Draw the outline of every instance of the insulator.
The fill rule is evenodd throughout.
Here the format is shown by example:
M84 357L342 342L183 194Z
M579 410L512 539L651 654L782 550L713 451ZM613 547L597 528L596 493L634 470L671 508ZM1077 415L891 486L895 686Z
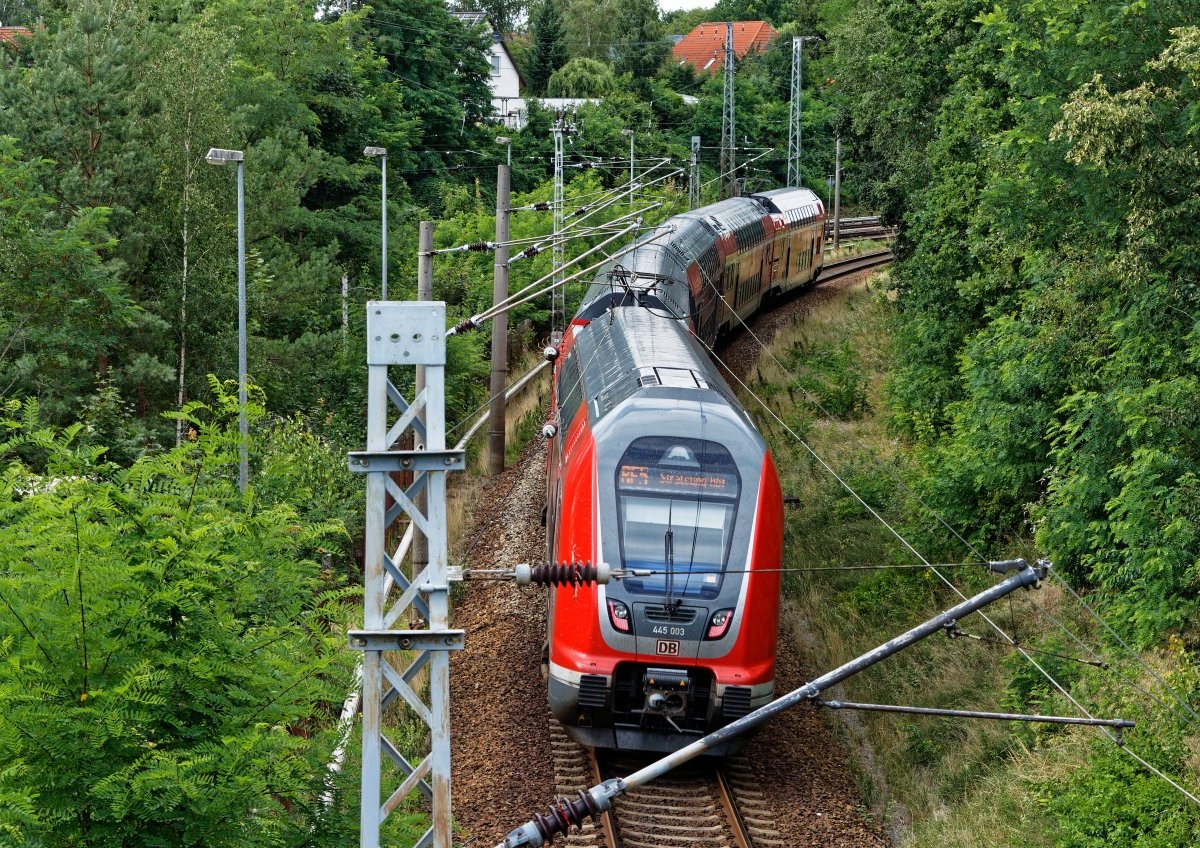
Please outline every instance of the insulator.
M488 252L492 247L491 243L485 241L483 242L468 243L467 248L469 251L480 252Z
M556 835L568 833L572 825L582 829L584 822L589 818L595 819L602 811L592 797L584 790L580 790L576 799L561 798L551 807L548 814L534 814L533 823L546 843L551 843Z
M578 216L588 211L590 207L586 206L582 206L573 212L566 217L573 217Z
M536 211L548 211L552 208L550 202L538 202L532 205L532 209Z
M517 257L524 258L532 257L538 254L540 250L537 246L532 245L520 253Z
M519 586L528 584L563 586L567 585L576 586L599 584L608 584L612 572L607 563L596 563L572 562L568 563L552 563L533 566L526 564L519 564L514 569L514 580Z
M466 332L475 329L478 325L474 318L468 318L453 327L446 335L458 335Z

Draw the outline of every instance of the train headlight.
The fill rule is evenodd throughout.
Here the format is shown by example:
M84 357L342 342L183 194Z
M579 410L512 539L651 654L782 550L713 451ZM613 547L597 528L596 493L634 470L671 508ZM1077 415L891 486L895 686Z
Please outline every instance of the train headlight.
M621 633L631 633L631 621L628 607L623 602L609 599L607 603L609 613L610 621L613 627Z
M713 613L706 629L705 640L714 640L722 638L727 632L732 621L734 609L723 609Z

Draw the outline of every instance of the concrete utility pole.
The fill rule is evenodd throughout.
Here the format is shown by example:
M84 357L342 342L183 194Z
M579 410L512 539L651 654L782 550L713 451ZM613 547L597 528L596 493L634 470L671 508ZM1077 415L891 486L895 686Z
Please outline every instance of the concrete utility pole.
M463 631L448 629L450 580L446 534L446 474L464 469L464 451L445 449L445 303L370 302L367 306L367 361L368 369L367 450L349 454L349 470L366 474L363 629L348 631L350 648L363 651L362 746L360 848L380 848L381 824L415 789L431 800L432 825L416 844L436 848L452 848L449 683L449 651L463 648ZM431 752L414 765L385 735L383 717L386 703L400 708L401 701L430 727ZM403 548L390 556L385 546L387 526L404 514L429 538L429 564L411 580L399 569ZM408 402L389 378L389 367L415 365L425 368L426 387ZM425 630L397 630L393 627L411 608L429 623ZM398 786L382 794L382 761L386 753L390 774L395 766L403 776ZM419 447L415 450L390 450L411 429ZM402 652L416 652L412 663L403 672L390 665ZM413 471L414 481L405 491L392 477L396 471ZM427 671L428 703L421 697L416 676ZM414 502L418 491L426 491L429 508L422 510ZM400 596L393 600L389 597L393 588ZM399 416L391 422L392 407ZM388 496L395 504L388 510Z
M689 210L697 208L700 204L700 176L699 161L701 136L691 136L691 151L689 175Z
M434 225L432 221L421 221L419 227L417 300L423 302L432 300L433 276L433 247ZM427 536L418 525L414 524L414 530L412 552L412 575L419 575L429 563L429 550ZM414 395L419 396L426 386L426 370L424 366L417 365L414 378ZM426 493L418 490L415 500L416 509L423 510L426 505ZM419 433L414 429L414 447L418 450L423 448L419 438Z
M557 346L565 329L566 316L564 276L562 269L565 262L565 251L561 236L564 218L563 155L563 135L566 128L565 114L560 112L553 128L554 148L553 211L553 227L552 266L556 286L551 293L551 342Z
M834 251L838 250L840 246L840 200L842 171L841 166L841 155L842 145L840 136L836 138L835 155L834 192Z
M489 473L495 475L503 471L505 466L506 384L508 350L507 327L507 311L501 311L492 318L490 405L489 430ZM499 305L508 298L509 278L510 198L510 174L508 165L499 165L497 177L497 193L493 296L495 305Z
M721 149L721 198L736 196L737 190L735 154L736 141L735 128L734 57L733 40L733 23L726 23L726 36L724 54L724 76Z

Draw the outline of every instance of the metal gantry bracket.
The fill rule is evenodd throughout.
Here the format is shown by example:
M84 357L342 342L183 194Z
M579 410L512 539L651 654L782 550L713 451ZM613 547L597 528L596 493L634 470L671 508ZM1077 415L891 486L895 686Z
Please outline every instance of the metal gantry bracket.
M366 450L349 454L349 469L366 475L364 599L363 629L349 631L350 648L363 651L361 848L380 848L380 827L389 815L415 790L431 800L432 825L415 845L419 848L451 848L449 652L463 648L463 631L449 629L449 582L461 578L461 570L449 569L446 532L446 474L465 467L464 451L445 449L445 304L438 302L369 302L367 308L368 409ZM385 735L384 710L403 701L430 727L431 751L415 765ZM386 530L404 515L428 538L428 565L410 580L402 570L402 551L390 556L386 549ZM425 388L409 403L389 379L388 366L411 366L424 368ZM390 629L410 608L428 624L425 630ZM388 777L399 777L399 784L383 798L384 756L396 767L387 769ZM409 430L413 433L416 450L392 450ZM412 483L403 488L392 476L399 472L412 472ZM419 681L422 670L427 670L428 704ZM410 664L401 673L392 664L400 655ZM417 494L426 493L426 510L417 508Z

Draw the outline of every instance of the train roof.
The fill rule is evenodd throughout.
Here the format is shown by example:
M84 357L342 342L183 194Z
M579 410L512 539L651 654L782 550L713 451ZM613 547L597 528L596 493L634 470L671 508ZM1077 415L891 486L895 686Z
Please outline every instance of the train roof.
M821 200L812 190L799 187L784 187L751 195L750 196L770 212L781 215L787 223L793 226L803 225L815 220L823 214L823 206Z
M666 388L707 390L718 393L727 404L732 398L730 390L682 321L660 314L649 308L630 306L613 309L607 314L596 318L585 328L576 328L575 354L580 365L588 402L596 420L601 419L640 389L658 386Z

